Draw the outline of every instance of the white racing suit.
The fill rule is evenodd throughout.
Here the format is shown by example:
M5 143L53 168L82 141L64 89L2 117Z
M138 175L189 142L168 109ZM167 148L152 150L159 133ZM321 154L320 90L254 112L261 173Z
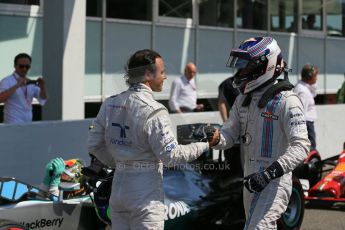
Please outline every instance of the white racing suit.
M88 143L89 152L104 164L116 168L113 181L110 201L112 228L120 230L131 229L164 229L164 211L163 171L162 163L167 164L184 163L195 159L210 148L208 143L194 143L187 145L179 145L173 133L172 126L167 109L161 104L154 100L151 89L142 84L132 86L126 91L118 95L109 98L103 103L93 124L93 128L90 132Z
M283 91L274 96L268 102L264 108L258 108L258 102L264 93L272 84L260 90L254 91L249 106L243 108L242 103L247 95L239 95L230 113L230 118L224 124L220 132L220 141L218 145L214 146L215 149L225 149L229 148L240 139L241 145L241 154L244 154L244 176L264 170L276 160L281 165L284 171L284 175L271 181L261 193L250 193L244 186L244 204L246 216L246 224L245 229L276 229L276 221L286 209L289 201L292 189L292 175L291 171L306 158L308 153L310 144L307 133L306 124L303 111L303 107L297 95L290 91Z

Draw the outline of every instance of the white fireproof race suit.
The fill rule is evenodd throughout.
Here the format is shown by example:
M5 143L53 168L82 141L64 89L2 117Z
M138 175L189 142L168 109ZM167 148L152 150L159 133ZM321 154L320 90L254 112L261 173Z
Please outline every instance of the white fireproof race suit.
M193 160L209 149L209 144L204 142L179 145L173 133L171 122L167 109L161 104L154 100L152 90L143 84L137 84L131 86L128 90L118 95L110 97L103 103L93 124L93 128L90 132L88 144L89 152L104 164L116 168L112 186L112 192L110 200L112 229L164 229L164 198L162 168L162 163L166 164L183 163Z
M286 209L289 201L292 189L292 175L291 171L306 158L309 149L310 143L308 139L305 119L303 114L303 106L297 95L290 91L282 91L269 100L266 106L262 108L258 108L258 103L264 93L272 84L262 89L253 92L251 103L246 107L241 106L246 96L247 95L239 95L230 113L230 117L224 124L220 132L220 141L218 145L214 146L215 149L227 149L240 139L241 145L241 154L244 154L244 176L254 173L262 171L276 161L281 165L284 171L284 175L271 181L261 193L251 193L244 187L244 204L246 215L246 224L245 229L276 229L276 221Z

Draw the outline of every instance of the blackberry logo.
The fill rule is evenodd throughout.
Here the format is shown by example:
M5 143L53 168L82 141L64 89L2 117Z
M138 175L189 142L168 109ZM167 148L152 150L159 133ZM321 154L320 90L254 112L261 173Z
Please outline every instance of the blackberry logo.
M39 219L32 222L24 223L26 222L19 223L29 229L46 229L50 227L56 227L60 228L63 222L63 219L65 218L59 218L55 219Z

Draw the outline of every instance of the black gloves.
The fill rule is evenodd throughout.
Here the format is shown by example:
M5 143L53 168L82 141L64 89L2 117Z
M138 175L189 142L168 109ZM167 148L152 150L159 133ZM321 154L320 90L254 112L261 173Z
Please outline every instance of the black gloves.
M99 175L104 167L107 167L95 157L91 155L90 154L91 160L90 166L86 167L83 167L81 171L83 175L90 177L92 177L99 176Z
M275 162L271 164L268 168L263 171L251 174L244 178L244 184L248 191L252 193L255 192L260 192L267 186L270 181L276 178L280 177L285 174L284 173L283 169L280 164L276 161Z

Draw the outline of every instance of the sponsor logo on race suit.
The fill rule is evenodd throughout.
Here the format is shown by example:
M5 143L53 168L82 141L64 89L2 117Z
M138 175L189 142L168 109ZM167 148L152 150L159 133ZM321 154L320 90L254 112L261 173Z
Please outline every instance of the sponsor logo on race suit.
M130 129L129 126L125 125L123 125L116 123L112 123L112 126L120 128L120 137L122 138L126 138L126 129L130 130L128 129Z
M173 202L168 204L167 206L165 203L165 220L179 218L177 217L183 216L189 213L190 211L190 209L188 205L182 201L176 201L178 202Z
M108 107L115 109L120 109L127 110L127 107L122 105L108 105Z
M174 137L168 137L163 139L164 144L167 144L174 141Z
M111 138L110 141L111 144L118 145L128 146L132 145L132 141L128 140L126 140L127 138L126 134L126 130L129 130L130 128L130 127L126 125L122 125L117 123L112 123L112 126L118 128L120 132L120 139L115 138Z
M302 113L293 111L292 109L289 116L290 116L290 124L291 126L295 126L302 125L306 123L305 121Z
M167 145L166 144L165 151L170 153L171 151L177 147L177 143L175 142L176 141L172 142Z
M56 227L60 228L63 222L64 218L51 219L47 219L43 218L44 219L38 219L31 222L21 222L20 224L24 226L29 229L46 229L52 227Z
M274 120L278 120L278 116L273 114L269 112L262 112L261 115L262 117L269 118Z
M306 123L305 121L294 121L290 123L291 126L295 126L302 125Z
M304 115L301 113L290 113L290 118L298 117L302 117Z
M298 134L302 132L307 132L306 125L306 123L303 112L302 113L301 108L297 107L290 107L288 113L289 111L289 115L290 121L289 119L290 124L289 125L291 129L292 134Z
M111 138L110 141L111 144L119 145L128 146L132 145L132 142L127 140L121 139L119 139Z

